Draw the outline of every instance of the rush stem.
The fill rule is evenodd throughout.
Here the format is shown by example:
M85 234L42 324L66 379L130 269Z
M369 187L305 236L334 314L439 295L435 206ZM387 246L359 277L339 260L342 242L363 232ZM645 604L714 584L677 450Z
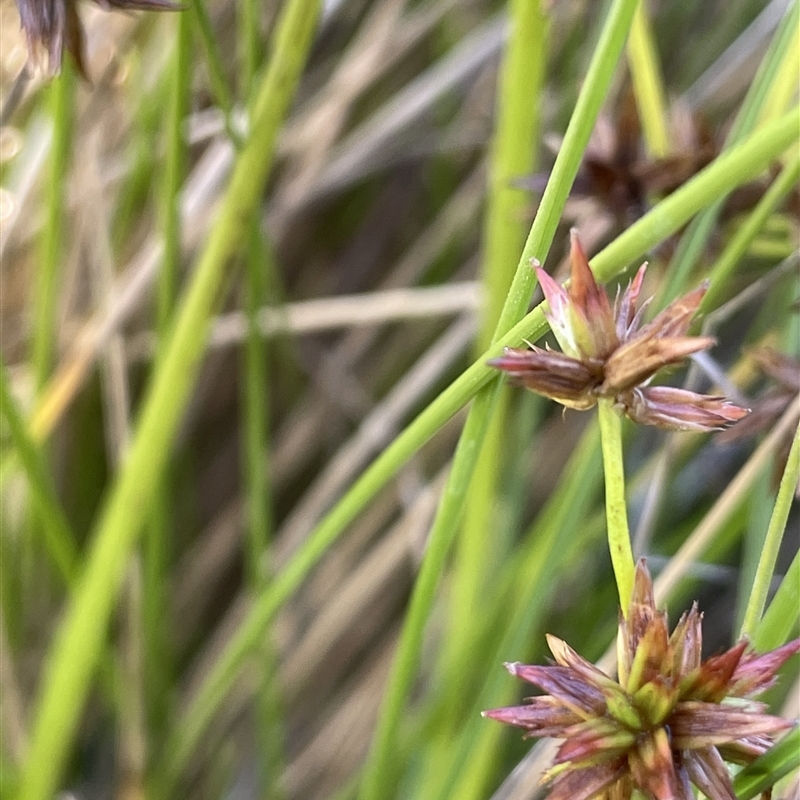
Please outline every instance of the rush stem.
M626 619L633 589L635 569L627 519L621 433L621 420L613 406L613 399L600 398L598 408L604 471L606 515L609 550L623 614Z

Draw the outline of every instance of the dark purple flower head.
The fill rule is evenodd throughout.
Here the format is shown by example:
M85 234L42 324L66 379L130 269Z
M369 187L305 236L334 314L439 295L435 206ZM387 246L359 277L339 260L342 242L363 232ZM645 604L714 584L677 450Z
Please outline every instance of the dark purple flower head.
M726 762L748 764L769 749L775 735L791 727L791 722L765 713L764 705L751 699L774 683L776 672L788 658L800 651L800 638L762 656L749 651L745 640L723 653L701 661L701 615L695 605L669 634L666 614L655 607L652 582L643 559L637 565L633 595L627 619L620 615L617 645L618 677L614 681L556 637L548 636L548 643L556 663L551 666L506 665L510 672L545 692L521 706L484 711L485 716L525 729L528 736L564 739L544 780L552 785L548 800L630 800L635 788L652 800L694 800L692 783L711 800L736 800Z
M77 0L17 0L21 24L28 42L29 56L35 63L45 65L51 75L60 72L65 49L71 54L80 73L86 77L84 54L84 34L77 8ZM92 0L101 8L108 11L116 9L127 10L179 10L183 6L171 0Z
M618 407L634 421L673 429L705 431L718 429L746 415L746 411L718 397L706 396L683 390L646 386L656 372L714 344L714 338L686 335L707 288L706 284L674 302L647 324L642 325L642 308L636 308L646 268L643 264L625 291L612 305L604 289L597 284L575 231L571 243L571 281L568 289L561 286L539 267L537 273L549 307L546 317L561 348L561 353L533 346L529 349L507 348L503 356L488 363L508 373L514 382L572 408L583 410L593 407L601 396L613 398Z

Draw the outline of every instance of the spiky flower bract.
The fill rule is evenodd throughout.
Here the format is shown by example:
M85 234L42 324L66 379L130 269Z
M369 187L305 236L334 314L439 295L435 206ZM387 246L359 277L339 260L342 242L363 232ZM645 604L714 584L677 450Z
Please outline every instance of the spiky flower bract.
M556 663L550 666L506 665L510 672L547 693L530 699L527 705L485 711L484 716L526 729L529 736L563 739L551 768L543 778L552 785L548 800L629 800L636 788L651 800L693 800L692 783L710 800L736 800L726 761L746 765L769 749L775 735L791 727L792 723L765 713L765 706L751 699L774 683L776 672L787 659L800 650L800 638L762 656L751 652L745 639L725 652L702 661L701 615L695 604L669 635L666 613L655 607L652 581L643 559L637 565L632 601L627 618L620 617L617 645L618 677L615 681L554 636L547 639Z
M716 341L711 337L686 335L707 288L705 284L674 302L647 324L642 325L643 307L637 310L637 304L646 268L643 264L623 294L612 304L604 289L597 284L575 231L571 239L571 283L566 289L537 267L537 274L549 307L546 317L561 348L560 353L534 346L529 349L507 348L502 356L488 363L508 373L514 382L569 407L583 410L594 406L600 397L609 397L629 417L636 422L674 429L704 431L720 429L748 413L720 397L703 395L677 388L647 386L650 379L663 367L679 363L687 356L710 347Z

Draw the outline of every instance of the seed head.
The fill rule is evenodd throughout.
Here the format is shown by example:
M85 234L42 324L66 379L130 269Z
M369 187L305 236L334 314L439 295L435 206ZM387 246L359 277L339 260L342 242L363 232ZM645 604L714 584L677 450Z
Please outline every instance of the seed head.
M533 346L529 349L506 348L504 355L488 363L508 373L514 382L572 408L583 410L593 407L601 396L613 398L620 409L636 422L674 429L705 431L719 429L748 413L720 397L702 395L684 390L647 386L656 372L714 344L713 337L687 335L692 320L707 289L707 283L674 302L647 324L642 325L642 313L646 304L637 310L637 304L646 268L642 266L623 294L612 304L604 289L597 284L574 229L571 236L571 281L568 289L561 286L539 267L537 274L549 307L545 315L561 348L561 353Z
M747 765L769 749L775 735L793 726L789 721L764 713L766 706L751 699L774 683L776 672L788 658L800 651L800 638L762 656L751 652L745 639L723 653L701 661L701 616L695 604L669 635L666 613L655 607L652 582L644 560L637 564L633 595L627 620L620 614L617 644L618 676L615 681L554 636L546 637L556 664L549 666L506 664L510 672L544 691L546 695L530 698L527 705L485 711L483 715L525 729L528 736L564 739L544 780L551 784L549 800L629 800L636 788L652 800L693 800L692 783L711 800L736 800L726 761Z

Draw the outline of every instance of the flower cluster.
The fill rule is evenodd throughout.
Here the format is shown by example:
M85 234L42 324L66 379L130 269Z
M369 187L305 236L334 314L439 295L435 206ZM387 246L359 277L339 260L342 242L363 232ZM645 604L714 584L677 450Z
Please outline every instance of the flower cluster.
M50 75L60 71L65 50L71 54L80 73L85 77L86 73L84 57L84 34L77 8L77 0L17 0L21 24L27 38L29 54L34 62L42 62L45 54ZM183 6L171 0L92 0L101 8L107 11L116 9L127 10L179 10Z
M776 672L790 656L800 652L800 638L762 656L751 652L745 639L723 653L701 661L701 615L695 606L683 616L670 636L665 613L656 609L651 579L643 559L637 566L633 596L627 619L620 618L618 641L618 681L613 680L554 636L547 640L557 664L549 666L506 665L510 672L543 690L547 695L530 699L527 705L486 711L483 715L528 730L528 735L564 739L544 780L551 783L550 800L629 800L636 788L652 800L693 800L692 783L711 800L736 800L726 762L749 764L770 747L774 736L793 724L764 712L766 707L750 699L773 684Z
M623 227L644 214L649 207L648 198L669 195L719 155L720 146L702 115L691 111L683 102L673 102L667 110L667 121L672 148L669 155L657 159L647 152L643 142L640 118L633 88L629 85L620 95L616 114L601 113L593 130L569 197L582 200L592 198L599 211L611 213L619 226ZM523 186L542 191L549 175L540 174L523 182ZM565 214L571 213L568 205Z
M549 306L546 316L561 348L561 353L533 346L529 349L506 348L504 355L488 363L508 373L515 382L572 408L587 409L595 405L600 397L611 397L625 414L636 422L674 429L704 431L719 429L748 413L720 397L703 395L677 388L646 385L656 372L714 344L714 338L686 335L692 320L707 289L704 285L674 302L647 324L641 325L644 306L637 310L637 303L647 264L642 266L623 294L612 304L604 289L597 284L574 229L571 238L571 282L566 290L537 266L537 274Z

